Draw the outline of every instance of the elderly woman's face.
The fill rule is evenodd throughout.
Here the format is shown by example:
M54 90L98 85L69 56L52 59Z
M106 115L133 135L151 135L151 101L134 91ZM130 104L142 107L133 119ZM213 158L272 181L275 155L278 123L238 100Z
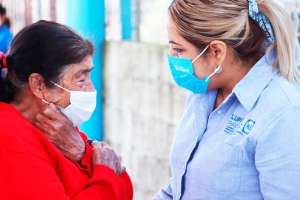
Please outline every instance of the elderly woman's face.
M79 91L90 92L95 91L95 89L92 82L91 83L90 75L92 68L93 70L92 56L88 55L81 63L71 65L64 70L62 74L63 74L62 78L60 80L57 84L71 91ZM64 108L70 105L70 93L58 87L54 87L53 101L52 101L54 104Z

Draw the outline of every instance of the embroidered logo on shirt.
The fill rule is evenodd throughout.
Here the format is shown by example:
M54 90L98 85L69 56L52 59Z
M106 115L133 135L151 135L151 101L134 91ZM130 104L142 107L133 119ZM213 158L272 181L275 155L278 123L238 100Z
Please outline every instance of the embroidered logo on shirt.
M249 133L255 124L256 122L250 119L249 119L244 126L242 130L243 133L248 134L249 134Z
M254 120L250 119L245 123L243 123L244 120L245 119L237 115L233 114L232 115L224 131L226 133L229 135L236 135L236 133L237 133L243 136L245 134L249 134L249 133L252 129L254 126L256 122Z
M235 135L235 133L236 135L235 130L240 128L241 126L241 124L244 119L244 118L238 116L234 114L232 114L231 118L228 123L224 131L226 131L224 132L230 135Z

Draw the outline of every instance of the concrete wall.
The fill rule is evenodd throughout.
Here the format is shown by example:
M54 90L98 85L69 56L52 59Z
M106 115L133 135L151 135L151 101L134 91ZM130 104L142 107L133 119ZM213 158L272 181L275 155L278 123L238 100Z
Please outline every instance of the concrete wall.
M165 186L169 181L170 176L169 157L169 152L176 126L183 112L187 91L178 87L172 79L168 66L166 55L168 51L168 46L129 42L108 42L105 44L104 67L104 92L103 96L104 100L104 140L115 149L117 153L121 155L123 159L123 163L131 177L135 188L135 200L142 200L151 199L157 192L160 188Z

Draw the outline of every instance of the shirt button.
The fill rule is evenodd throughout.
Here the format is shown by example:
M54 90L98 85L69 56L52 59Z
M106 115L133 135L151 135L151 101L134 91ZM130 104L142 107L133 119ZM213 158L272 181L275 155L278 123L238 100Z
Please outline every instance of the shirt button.
M222 114L222 110L218 110L217 112L218 114Z

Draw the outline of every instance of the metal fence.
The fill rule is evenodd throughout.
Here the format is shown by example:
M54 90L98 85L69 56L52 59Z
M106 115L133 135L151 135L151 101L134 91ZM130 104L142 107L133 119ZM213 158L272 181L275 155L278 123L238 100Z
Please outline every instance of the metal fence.
M166 24L167 20L167 10L172 0L131 0L131 13L127 13L132 16L132 22L133 26L132 30L133 40L136 41L151 43L166 44L167 42ZM56 21L62 23L66 23L66 0L0 0L7 9L7 15L11 20L11 28L14 34L15 34L24 26L41 19ZM106 12L106 39L110 41L118 41L122 39L121 32L121 0L105 0ZM284 4L289 1L296 7L296 11L300 14L300 0L277 0Z
M0 0L4 7L6 7L7 12L7 16L11 22L11 31L15 34L23 27L41 19L49 20L53 21L64 22L64 12L65 0L58 1L54 0Z
M167 10L172 0L132 0L132 13L130 13L133 17L133 26L134 26L132 30L133 34L133 40L142 42L166 44L167 42L166 24L167 18ZM121 17L120 15L121 11L120 0L106 0L106 26L107 40L121 40ZM294 6L296 12L300 14L300 0L276 0L285 6L288 4ZM295 27L299 27L299 33L300 31L300 27L297 23Z
M172 0L132 0L132 13L127 13L132 15L133 25L133 40L138 41L152 43L167 43L166 25L167 19L167 11L168 7ZM107 40L121 40L121 21L120 0L106 0L106 14Z
M2 3L4 7L6 7L7 16L10 20L11 24L11 29L13 33L15 33L21 29L23 27L31 22L31 16L27 14L29 14L30 10L28 6L28 5L30 2L30 0L26 0L22 1L18 0L1 0L0 3Z
M172 0L132 0L132 13L127 13L133 16L133 40L138 41L152 43L167 43L166 27L167 15L167 9ZM66 0L0 0L0 1L7 9L7 15L11 20L11 28L14 34L15 34L23 27L41 19L56 21L62 23L66 23L65 9L66 5ZM121 11L120 0L105 0L106 8L106 40L121 40Z

